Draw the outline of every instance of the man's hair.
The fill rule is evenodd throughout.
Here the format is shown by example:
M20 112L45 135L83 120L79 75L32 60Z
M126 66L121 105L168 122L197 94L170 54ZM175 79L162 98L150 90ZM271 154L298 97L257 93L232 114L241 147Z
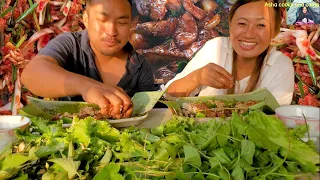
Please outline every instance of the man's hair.
M87 6L92 3L90 2L93 0L85 0L86 7ZM132 0L128 0L128 1L132 7Z

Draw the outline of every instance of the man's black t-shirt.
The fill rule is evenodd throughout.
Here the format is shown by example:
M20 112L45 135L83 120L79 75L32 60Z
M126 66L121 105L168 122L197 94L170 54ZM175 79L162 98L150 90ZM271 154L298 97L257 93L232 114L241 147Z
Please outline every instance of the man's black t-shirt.
M94 54L90 46L89 41L88 32L86 30L78 32L67 32L59 35L50 41L38 54L50 56L57 60L58 64L65 69L69 71L89 77L98 81L102 83L102 80L98 70L95 64ZM158 89L154 82L153 74L152 69L150 65L145 58L137 53L132 47L129 42L126 46L130 53L126 65L126 72L121 79L117 85L125 90L131 98L136 92L149 91L154 91ZM77 96L75 97L67 97L60 99L63 100L81 101L83 100L81 96Z

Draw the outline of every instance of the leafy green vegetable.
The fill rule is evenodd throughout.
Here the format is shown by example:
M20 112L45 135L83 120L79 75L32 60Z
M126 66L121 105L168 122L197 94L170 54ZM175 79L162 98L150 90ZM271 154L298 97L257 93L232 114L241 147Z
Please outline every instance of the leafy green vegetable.
M191 118L175 116L169 121L157 127L149 129L138 129L133 127L128 129L118 130L112 127L105 121L97 121L91 117L83 119L75 118L71 127L67 129L62 129L62 120L51 124L47 119L35 117L30 127L23 130L17 129L15 132L18 139L13 148L0 154L1 160L0 179L21 177L25 174L31 179L110 179L165 179L169 180L180 179L293 179L300 173L313 173L319 169L318 159L319 155L312 146L300 140L306 130L305 126L288 131L282 122L275 117L266 115L259 111L251 111L245 115L240 115L233 113L231 119L213 119L206 122L198 122ZM12 156L19 157L14 162ZM23 147L17 149L22 143Z
M112 163L113 164L109 164L104 167L93 179L94 180L124 180L124 178L120 175L122 174L118 174L119 170L120 170L120 166L116 164Z
M9 154L1 163L2 165L1 170L5 170L10 168L14 168L23 164L29 160L29 157L21 155L22 154Z
M57 164L63 168L64 170L68 172L68 178L71 179L76 175L79 175L77 176L81 177L79 173L77 171L80 165L80 161L73 161L73 159L69 158L61 158L57 159L51 159L47 161L53 162Z
M242 140L241 143L241 156L247 161L249 165L252 165L253 163L253 158L255 151L255 146L253 142L248 140Z
M184 161L187 163L190 163L197 166L198 167L200 167L202 163L201 164L201 159L199 154L195 148L191 146L187 145L185 145L183 146L185 157Z

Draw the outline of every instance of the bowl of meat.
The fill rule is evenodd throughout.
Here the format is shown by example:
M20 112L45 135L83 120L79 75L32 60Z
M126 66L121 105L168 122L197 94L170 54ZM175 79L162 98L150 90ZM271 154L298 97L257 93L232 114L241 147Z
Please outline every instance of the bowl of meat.
M149 112L163 95L163 92L157 91L150 92L139 92L134 95L131 99L133 103L133 112L131 117L125 117L125 112L121 112L117 115L111 115L109 110L103 111L95 104L91 104L84 102L62 101L57 101L45 100L37 98L31 97L27 97L29 101L29 104L21 109L19 113L27 117L31 117L35 116L54 121L58 121L62 120L64 128L70 127L73 121L73 117L77 117L81 119L91 116L97 120L101 120L108 121L112 126L121 128L126 127L134 126L140 124L143 120L147 118Z
M170 107L173 114L176 115L189 117L196 118L196 120L206 121L210 119L217 118L231 117L233 112L240 114L245 114L252 110L261 110L267 114L274 114L274 110L280 106L270 92L266 89L262 89L257 91L243 94L222 95L218 96L191 97L183 97L177 98L166 96L168 100L166 101L160 101Z
M19 128L22 130L26 128L30 123L30 119L26 117L22 116L7 115L3 115L1 116L0 117L0 151L6 146L11 143L15 141L16 138L14 134L14 130Z
M286 106L282 106L278 108L275 110L276 114L277 117L285 123L288 128L293 128L297 126L298 125L306 124L306 122L309 126L309 131L310 137L319 137L320 131L319 132L320 126L320 108L310 106L296 105L288 105Z

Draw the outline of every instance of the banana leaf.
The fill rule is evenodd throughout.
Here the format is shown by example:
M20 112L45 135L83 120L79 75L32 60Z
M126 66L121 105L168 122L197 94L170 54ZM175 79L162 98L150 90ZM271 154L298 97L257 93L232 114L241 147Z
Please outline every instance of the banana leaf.
M90 104L85 102L63 101L53 101L40 99L28 96L27 98L30 103L26 106L22 108L19 112L21 115L30 116L42 117L48 119L52 119L53 116L59 113L63 114L63 113L67 112L71 114L79 112L81 108L86 107L92 107L96 109L101 109L95 104ZM133 116L141 116L145 114L153 108L154 106L162 96L164 92L156 91L150 92L139 92L134 95L131 99L133 103ZM67 118L66 121L70 121Z
M188 103L205 102L209 100L221 100L225 102L226 103L242 102L246 102L251 100L256 101L258 101L258 103L254 105L249 107L250 110L261 110L267 114L273 114L275 113L275 109L279 107L278 103L272 94L265 88L252 92L243 94L241 94L221 95L217 96L209 96L187 97L182 97L178 98L167 96L168 101L159 101L162 103L173 109L176 114L181 114L181 110L183 103Z

